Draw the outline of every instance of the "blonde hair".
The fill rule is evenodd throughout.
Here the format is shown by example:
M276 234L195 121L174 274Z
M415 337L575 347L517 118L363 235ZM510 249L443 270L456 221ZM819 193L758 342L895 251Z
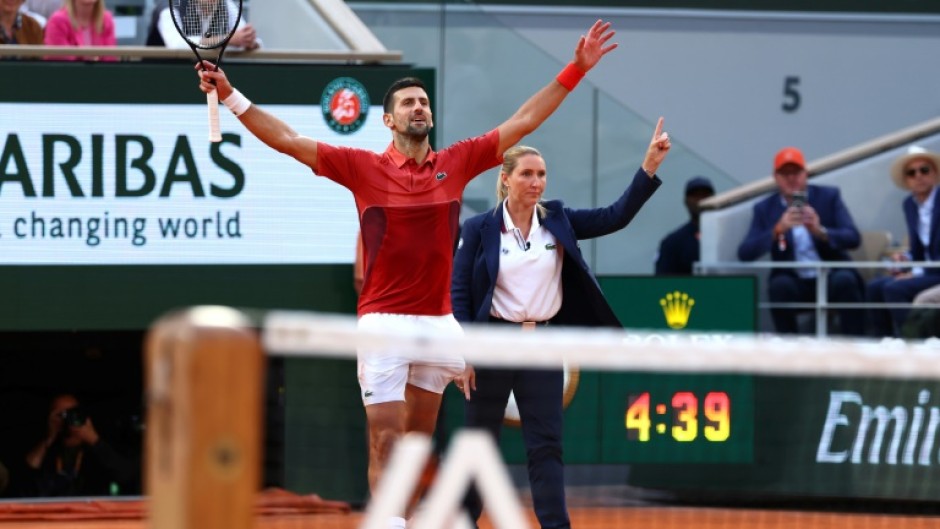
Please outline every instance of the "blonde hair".
M104 0L97 0L93 8L92 19L95 33L100 33L103 28L103 22L105 9ZM76 17L75 8L75 0L65 0L64 5L69 16L70 21L75 28L80 28Z
M508 188L503 181L503 175L510 175L518 165L520 159L525 156L532 155L542 157L540 151L533 147L522 145L516 145L506 150L503 155L504 160L497 178L496 185L496 190L497 204L502 203L508 195ZM546 210L541 204L536 204L540 217L544 217Z

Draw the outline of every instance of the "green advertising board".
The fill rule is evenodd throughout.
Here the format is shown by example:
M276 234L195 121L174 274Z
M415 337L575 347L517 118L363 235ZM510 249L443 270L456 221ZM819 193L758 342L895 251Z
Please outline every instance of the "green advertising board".
M727 501L766 499L851 499L932 502L940 491L940 394L935 381L918 380L653 372L598 373L581 371L575 395L565 412L564 439L566 465L587 465L595 475L605 475L604 468L629 467L624 484L636 488L670 492L681 497ZM754 277L675 277L624 276L599 278L605 293L621 320L637 327L636 336L665 340L673 333L692 333L717 340L730 332L754 332L756 281ZM507 464L525 465L525 452L520 429L506 426L500 443ZM668 294L691 306L684 328L669 326L663 306ZM461 395L448 393L446 419L456 427L462 418Z
M734 375L685 375L665 373L616 373L580 370L578 374L574 396L566 409L564 418L565 462L570 465L733 462L746 464L752 460L753 434L753 397L750 377ZM750 276L657 277L635 275L600 277L599 282L607 299L622 323L637 330L637 340L666 339L675 332L697 332L702 339L719 340L733 332L753 332L755 325L756 279ZM519 428L505 428L500 442L506 462L517 464L525 463L524 446ZM449 391L445 397L445 417L450 430L459 427L463 415L461 394ZM671 310L680 312L670 328L666 316Z
M625 328L643 330L667 330L687 332L754 332L757 327L757 293L756 278L751 276L605 276L598 279L607 300Z
M747 465L731 461L705 465L689 463L639 465L631 468L630 485L655 489L690 492L696 491L742 498L767 497L863 498L884 500L935 501L940 491L940 446L937 437L940 427L940 401L935 381L780 377L754 376L753 459Z

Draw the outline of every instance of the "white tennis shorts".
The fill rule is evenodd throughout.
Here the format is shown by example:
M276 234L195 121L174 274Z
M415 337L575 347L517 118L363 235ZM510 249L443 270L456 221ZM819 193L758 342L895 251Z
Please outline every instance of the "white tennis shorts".
M405 400L405 389L407 384L436 393L441 393L452 380L463 372L466 365L461 355L448 351L435 351L431 353L411 349L404 345L390 345L372 349L360 347L358 351L358 376L364 405ZM358 330L366 332L400 334L404 336L461 336L463 331L453 315L433 316L375 313L370 313L358 318Z

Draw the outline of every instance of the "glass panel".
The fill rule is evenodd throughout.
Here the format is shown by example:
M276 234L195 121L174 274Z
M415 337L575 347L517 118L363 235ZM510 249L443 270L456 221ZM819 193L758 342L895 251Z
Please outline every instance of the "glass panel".
M546 84L571 58L578 33L572 33L571 44L559 43L556 52L542 48L527 38L528 28L509 27L499 10L486 10L471 2L441 2L434 4L407 5L351 4L355 11L389 49L401 49L405 58L418 66L437 68L439 89L435 101L438 146L445 146L467 137L485 133L513 114L526 99ZM589 75L540 129L522 141L542 151L549 171L548 199L563 199L567 206L576 208L603 207L619 197L642 161L658 116L651 118L596 89ZM709 176L719 191L738 185L730 177L685 147L679 137L661 171L664 184L627 229L606 237L601 245L584 240L581 250L597 274L651 273L660 238L689 219L683 203L685 181L693 175ZM495 181L498 171L494 169L472 181L465 193L465 213L482 211L493 206Z

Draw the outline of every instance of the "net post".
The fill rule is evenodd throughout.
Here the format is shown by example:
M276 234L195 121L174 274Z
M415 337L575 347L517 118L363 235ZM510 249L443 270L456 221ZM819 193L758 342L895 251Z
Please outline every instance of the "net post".
M264 357L257 333L246 316L236 310L224 307L195 307L165 315L151 327L145 342L145 380L147 411L147 427L145 441L145 492L149 497L149 529L250 529L253 525L256 494L260 485L263 399Z

